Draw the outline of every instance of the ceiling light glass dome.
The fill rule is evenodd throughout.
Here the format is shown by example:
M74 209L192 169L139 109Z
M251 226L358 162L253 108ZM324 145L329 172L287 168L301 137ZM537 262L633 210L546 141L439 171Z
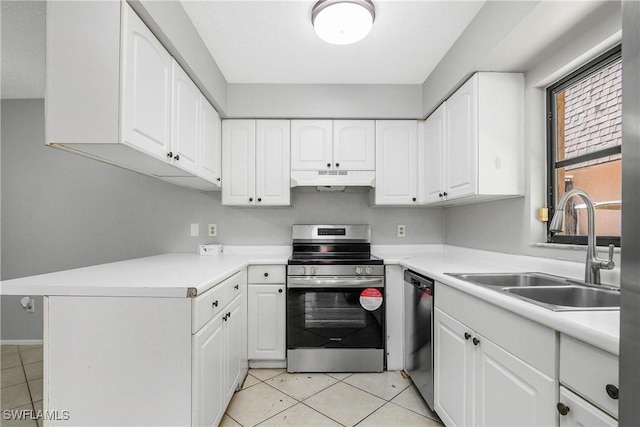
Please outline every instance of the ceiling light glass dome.
M375 7L371 0L320 0L314 6L312 12L312 23L317 34L321 39L329 43L339 45L345 45L354 43L366 37L372 28L375 17Z

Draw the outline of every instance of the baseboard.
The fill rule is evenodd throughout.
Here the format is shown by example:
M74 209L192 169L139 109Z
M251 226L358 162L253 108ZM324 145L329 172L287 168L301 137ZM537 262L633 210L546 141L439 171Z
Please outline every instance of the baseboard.
M270 369L277 368L286 368L286 360L249 360L249 368L272 368Z
M0 345L42 345L43 343L43 339L36 339L32 340L0 340Z

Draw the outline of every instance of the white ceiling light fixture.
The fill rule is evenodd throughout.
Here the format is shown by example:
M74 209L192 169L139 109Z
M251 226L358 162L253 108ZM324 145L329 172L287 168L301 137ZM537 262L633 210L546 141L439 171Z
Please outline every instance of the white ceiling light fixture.
M320 0L314 6L312 10L312 23L317 34L321 39L329 43L339 45L345 45L354 43L361 40L368 35L372 28L375 17L375 6L371 0Z

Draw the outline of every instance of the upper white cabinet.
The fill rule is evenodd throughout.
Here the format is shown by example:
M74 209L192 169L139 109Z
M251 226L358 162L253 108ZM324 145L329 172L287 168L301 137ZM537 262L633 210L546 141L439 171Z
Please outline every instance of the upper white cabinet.
M219 187L221 184L221 120L217 112L204 96L201 95L201 114L200 116L201 128L200 141L201 139L200 175L209 181L216 183Z
M384 120L376 122L376 178L375 205L418 205L418 139L417 134L418 126L416 120Z
M426 153L426 203L456 204L518 196L523 194L524 100L524 79L522 74L508 73L482 73L475 74L428 118L425 125Z
M290 154L290 132L288 120L223 120L222 125L222 141L223 175L222 204L236 206L290 206L289 164Z
M122 142L143 151L160 159L165 159L171 148L171 134L170 130L172 114L172 59L170 55L153 34L129 6L123 6L122 23L122 102L121 106L122 128Z
M211 134L215 129L213 109L192 81L133 10L127 2L47 2L46 121L46 144L155 177L204 191L219 190L219 173L208 173L220 159L219 137Z
M343 170L353 171L375 170L375 126L373 120L291 120L291 170L298 171Z
M200 166L200 121L202 117L201 110L201 94L199 90L180 66L173 60L173 75L171 129L171 149L167 156L177 166L194 174L198 174Z

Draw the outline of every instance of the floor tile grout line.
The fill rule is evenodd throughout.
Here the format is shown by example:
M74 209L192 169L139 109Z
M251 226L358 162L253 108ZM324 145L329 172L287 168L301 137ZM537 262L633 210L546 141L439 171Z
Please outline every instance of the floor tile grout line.
M320 414L325 417L329 419L330 419L338 424L343 427L346 427L346 425L341 423L328 415L322 412L321 412L305 403L301 401L300 404L301 404Z

